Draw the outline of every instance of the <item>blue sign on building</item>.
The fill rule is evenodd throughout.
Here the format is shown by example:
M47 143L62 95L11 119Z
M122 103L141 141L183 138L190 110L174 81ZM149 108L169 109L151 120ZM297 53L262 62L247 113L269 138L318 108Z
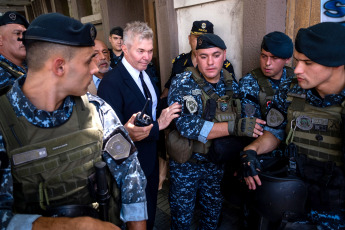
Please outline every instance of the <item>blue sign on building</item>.
M345 0L321 0L321 22L338 22L343 24L344 26L345 24Z

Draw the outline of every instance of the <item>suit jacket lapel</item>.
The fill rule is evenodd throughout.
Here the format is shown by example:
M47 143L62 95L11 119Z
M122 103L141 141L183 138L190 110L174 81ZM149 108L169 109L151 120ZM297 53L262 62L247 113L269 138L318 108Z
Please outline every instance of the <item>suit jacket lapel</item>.
M122 75L125 83L131 89L131 93L138 99L139 103L143 106L139 109L142 109L143 108L146 101L146 99L142 93L140 89L135 82L132 77L127 70L123 65L121 61L116 68L118 68ZM152 116L152 112L146 114ZM148 109L145 111L149 111Z

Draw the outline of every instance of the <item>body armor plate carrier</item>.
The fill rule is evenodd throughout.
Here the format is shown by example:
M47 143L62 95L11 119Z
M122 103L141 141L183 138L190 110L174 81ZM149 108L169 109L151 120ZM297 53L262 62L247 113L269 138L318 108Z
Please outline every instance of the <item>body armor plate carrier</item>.
M236 118L240 118L241 114L241 107L240 100L236 98L233 98L233 94L232 83L233 81L231 72L230 74L226 69L222 69L225 83L225 96L220 97L214 92L213 88L208 85L203 77L202 78L196 68L192 67L187 67L186 71L192 71L192 77L202 90L202 100L204 112L205 112L206 104L209 99L216 101L216 110L214 115L213 122L226 122L232 120L236 120ZM212 143L210 140L204 144L204 143L195 140L193 144L193 152L207 154Z
M297 146L297 150L299 154L305 154L309 158L324 162L329 161L335 162L338 166L343 164L341 160L342 155L341 151L342 147L341 128L341 121L342 123L341 115L343 111L344 101L340 107L340 105L336 105L323 108L319 108L308 104L305 100L305 95L292 95L288 94L287 100L292 101L287 114L288 123L286 127L286 132L288 135L286 142L288 144L292 142Z
M94 163L101 160L101 154L103 139L103 129L95 106L89 102L86 95L81 97L74 97L76 103L73 109L73 112L69 120L60 126L49 128L42 128L35 126L28 122L26 118L22 117L17 117L6 96L2 95L0 98L0 121L1 129L5 139L7 152L11 165L13 178L14 196L14 212L19 213L25 213L40 214L44 215L46 207L55 207L63 205L89 205L95 202L95 199L91 196L89 187L89 178L94 172ZM110 176L108 176L108 184L115 185L110 190L113 197L117 197L118 190L115 183L110 183ZM110 219L112 223L119 223L117 217L114 217L114 209ZM110 202L111 209L115 207L117 202L112 198Z
M272 100L275 93L275 90L273 89L271 84L268 78L262 72L260 68L259 68L252 70L250 73L257 81L260 88L259 95L259 102L261 110L261 116L265 116L266 113L267 103ZM287 78L288 77L294 76L294 71L291 67L285 66Z

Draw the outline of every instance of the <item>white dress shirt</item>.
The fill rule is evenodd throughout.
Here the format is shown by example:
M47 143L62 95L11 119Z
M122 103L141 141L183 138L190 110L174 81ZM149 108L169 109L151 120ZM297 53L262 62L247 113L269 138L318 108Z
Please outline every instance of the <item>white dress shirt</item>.
M152 118L155 122L156 118L156 114L157 102L158 102L156 93L153 86L151 81L149 77L145 71L142 71L143 75L143 78L151 94L152 98ZM141 91L144 97L145 97L144 89L143 89L141 81L139 77L140 71L132 67L125 58L126 57L123 57L122 62L125 67Z

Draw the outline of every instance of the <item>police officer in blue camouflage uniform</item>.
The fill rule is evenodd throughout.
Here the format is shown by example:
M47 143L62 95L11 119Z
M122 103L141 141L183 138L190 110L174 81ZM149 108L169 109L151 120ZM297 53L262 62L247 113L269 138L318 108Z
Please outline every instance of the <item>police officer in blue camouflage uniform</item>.
M280 203L292 209L305 204L305 211L308 215L308 222L293 222L285 221L287 227L296 226L288 229L306 229L304 224L309 224L309 229L345 229L345 187L344 164L344 134L345 112L344 108L345 94L345 55L345 29L341 24L330 22L323 22L310 27L300 29L296 37L294 57L297 63L294 71L298 84L282 83L278 92L274 97L272 105L267 114L267 123L264 134L245 148L241 154L245 180L249 189L256 190L260 195L260 190L266 190L271 183L273 188L278 186L269 182L263 174L258 174L259 163L256 155L262 155L276 148L280 142L285 140L287 147L286 154L289 158L288 170L288 178L298 178L303 181L298 187L307 186L303 194L308 194L303 201L299 199L296 204L294 197L296 190L280 191L272 196L282 201L286 198L290 204ZM269 196L267 192L262 197L266 197L266 204ZM282 207L287 212L292 210Z
M264 118L265 116L267 104L271 103L275 92L277 91L281 82L290 81L294 77L293 70L285 65L289 63L293 52L293 45L292 41L288 36L281 32L275 31L264 36L261 44L260 63L260 67L253 70L239 80L239 84L242 100L242 112L245 117L251 117Z
M240 79L239 85L241 94L241 101L242 117L255 117L265 119L266 111L269 107L275 93L277 92L280 85L285 82L290 84L294 76L293 69L285 65L290 62L293 51L293 44L291 39L285 34L281 32L276 31L266 34L263 38L261 45L260 62L260 67L253 70ZM265 169L270 170L272 166L276 167L281 164L285 164L285 158L276 157L282 155L283 147L282 145L270 154L260 158L261 166Z
M201 210L200 214L199 229L216 229L221 210L223 198L221 192L220 185L223 175L223 165L211 162L207 156L208 150L204 151L208 143L220 137L232 135L245 135L255 137L262 134L262 129L259 124L264 124L263 120L247 118L241 119L230 111L237 109L230 106L236 102L230 95L238 93L237 85L233 83L231 76L222 69L224 60L226 59L226 47L224 41L218 36L210 33L199 36L197 42L196 51L197 68L189 67L186 72L177 75L172 81L171 87L169 92L168 101L170 105L176 102L182 105L182 109L181 116L175 120L177 129L183 138L188 138L188 142L193 142L192 154L189 160L184 162L179 162L171 154L170 159L170 192L169 196L171 219L171 229L190 229L191 223L193 216L196 198L198 193ZM212 115L214 110L219 111L214 114L211 119L206 118ZM215 104L219 104L213 108L207 104ZM247 126L246 131L240 128ZM210 114L205 111L210 109ZM218 121L213 121L216 116ZM219 98L211 102L213 98ZM176 146L179 143L171 143ZM205 98L209 98L206 103Z
M174 58L172 62L173 65L170 77L166 83L165 88L162 93L161 98L166 97L171 84L172 78L178 74L183 73L187 67L196 67L196 43L198 36L208 33L213 33L213 24L205 19L200 21L194 21L190 34L188 37L189 43L191 47L191 51L188 53L183 53ZM233 75L234 83L237 85L233 67L231 63L226 59L223 64L223 68Z
M120 229L112 223L121 224L119 218L126 223L129 229L145 229L147 214L145 193L146 179L137 158L137 151L127 132L110 106L96 96L85 94L94 74L99 70L92 60L95 54L93 48L96 30L92 24L83 24L76 20L56 13L38 16L28 28L23 37L23 41L28 51L27 60L29 68L27 74L19 78L10 89L2 89L0 115L1 136L0 205L0 229ZM94 180L96 162L106 165L105 175ZM103 211L104 221L86 216L96 217L94 208L90 204L99 201L99 209ZM134 126L132 118L124 127ZM121 199L121 211L117 208L119 199ZM94 190L95 184L99 188ZM99 178L104 179L100 183Z
M26 72L26 67L25 63L26 51L24 46L22 42L17 39L22 37L22 33L25 31L29 24L27 20L20 14L13 11L9 11L0 17L0 81L0 88L8 85L12 85L15 80Z

